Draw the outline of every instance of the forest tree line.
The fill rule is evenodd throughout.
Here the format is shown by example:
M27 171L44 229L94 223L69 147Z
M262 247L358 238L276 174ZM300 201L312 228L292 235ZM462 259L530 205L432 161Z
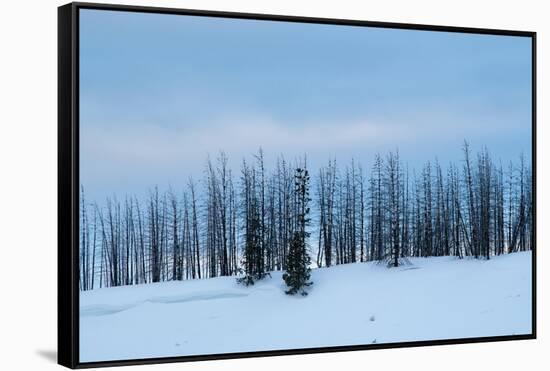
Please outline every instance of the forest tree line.
M281 155L272 170L266 169L264 154L261 148L251 161L243 160L238 174L232 173L227 156L222 151L214 161L208 159L203 179L196 181L190 178L179 194L170 189L161 193L156 186L144 201L130 195L123 199L107 198L104 204L89 201L82 186L80 201L80 290L105 287L236 275L252 280L261 278L271 271L292 271L312 260L319 267L358 262L379 261L391 266L399 266L409 257L451 256L489 259L493 256L532 249L533 243L533 208L532 169L521 154L517 162L504 165L493 160L485 148L474 155L465 141L460 161L443 167L438 161L428 162L417 172L404 164L397 150L375 157L372 167L367 170L354 160L342 167L333 159L315 172L308 169L306 158L288 162ZM306 256L301 255L296 262L296 251L307 251Z

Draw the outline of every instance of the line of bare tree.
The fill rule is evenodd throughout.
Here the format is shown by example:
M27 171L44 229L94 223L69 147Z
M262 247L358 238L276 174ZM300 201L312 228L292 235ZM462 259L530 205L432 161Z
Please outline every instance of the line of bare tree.
M510 162L506 167L492 160L486 148L474 155L465 141L462 161L442 167L438 161L427 162L418 173L402 163L398 150L384 156L376 155L372 167L368 173L355 159L341 169L334 158L311 175L313 206L311 221L304 231L303 205L296 190L296 172L307 170L305 158L290 163L280 156L271 172L266 169L263 150L259 150L252 161L243 160L239 174L233 174L224 153L207 162L204 178L196 182L191 177L180 194L170 190L161 193L155 186L145 201L130 196L123 199L108 198L104 205L88 201L82 187L80 211L80 289L87 290L103 287L239 275L251 280L262 278L270 271L287 270L289 247L297 234L307 235L308 252L318 267L376 260L394 267L406 262L408 257L453 256L489 259L495 255L529 250L533 247L532 172L522 154L516 164Z

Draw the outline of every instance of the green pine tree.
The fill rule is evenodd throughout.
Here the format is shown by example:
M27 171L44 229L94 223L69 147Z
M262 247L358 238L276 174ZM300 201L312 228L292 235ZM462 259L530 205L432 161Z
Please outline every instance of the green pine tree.
M270 273L265 270L266 265L264 261L265 255L263 252L263 225L261 219L261 202L256 190L256 180L254 170L247 167L245 162L243 165L243 197L245 201L244 207L245 209L244 215L245 223L244 229L245 243L243 251L242 268L238 273L244 273L244 276L237 278L237 282L247 286L254 285L255 281L260 280L266 277L270 277Z
M307 249L306 241L310 234L306 230L310 220L308 216L310 211L308 204L310 200L309 195L309 172L305 169L297 168L295 172L295 192L296 208L297 212L296 219L298 229L294 233L291 240L287 257L287 267L286 271L283 275L283 279L288 287L286 294L294 295L299 292L303 295L307 295L305 288L311 285L310 278L310 258Z

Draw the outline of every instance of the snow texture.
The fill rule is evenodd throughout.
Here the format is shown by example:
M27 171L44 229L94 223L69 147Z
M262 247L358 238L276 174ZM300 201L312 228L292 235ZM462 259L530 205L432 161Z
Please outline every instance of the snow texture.
M507 335L531 333L532 311L531 252L525 252L496 257L488 261L450 257L410 259L411 265L393 268L375 262L350 264L312 270L312 285L307 296L284 294L286 287L279 271L250 287L238 285L234 277L228 277L99 289L80 293L80 361L84 362L289 349Z

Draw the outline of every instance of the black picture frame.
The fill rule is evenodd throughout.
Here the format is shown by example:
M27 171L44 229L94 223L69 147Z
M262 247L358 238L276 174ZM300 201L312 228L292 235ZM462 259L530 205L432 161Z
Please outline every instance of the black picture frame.
M530 37L532 48L532 103L531 112L533 183L533 236L536 241L536 92L536 32L478 28L456 27L322 18L182 9L121 5L114 5L77 2L58 7L58 363L69 368L83 368L210 360L333 352L472 343L536 339L536 242L532 251L532 334L437 340L433 340L380 344L375 344L267 351L158 358L118 360L82 363L79 359L79 328L78 324L79 290L79 140L79 10L84 9L199 16L337 25L366 26L370 27L513 36Z

